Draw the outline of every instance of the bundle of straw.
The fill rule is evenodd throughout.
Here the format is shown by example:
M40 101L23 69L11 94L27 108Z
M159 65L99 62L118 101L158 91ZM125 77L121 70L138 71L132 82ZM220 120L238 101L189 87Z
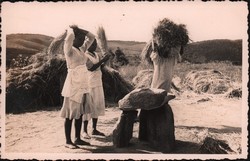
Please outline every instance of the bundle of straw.
M171 48L173 48L179 46L184 46L188 43L189 39L188 32L185 25L183 24L176 24L172 21L166 18L162 19L164 20L159 21L158 25L154 28L152 36L152 40L147 44L146 45L141 55L144 60L151 64L152 63L149 56L150 56L150 52L154 50L158 52L159 56L166 58L171 57L176 55L171 55Z
M163 48L170 48L178 46L183 46L187 44L189 40L189 38L187 30L185 25L183 24L178 25L176 24L172 21L166 18L159 22L157 27L154 29L153 34L153 38L155 42L156 42L158 46L158 50L160 50Z
M97 38L97 43L100 49L103 54L107 53L109 51L107 43L107 40L104 28L101 26L99 26L97 30L97 35L96 40Z
M150 40L145 46L142 51L141 54L142 61L150 64L153 64L152 60L150 58L150 54L152 53L153 49L152 44L152 40Z
M66 31L57 37L53 40L48 48L48 54L50 55L54 55L58 54L61 50L59 50L63 48L64 40L65 39L67 34L67 29Z

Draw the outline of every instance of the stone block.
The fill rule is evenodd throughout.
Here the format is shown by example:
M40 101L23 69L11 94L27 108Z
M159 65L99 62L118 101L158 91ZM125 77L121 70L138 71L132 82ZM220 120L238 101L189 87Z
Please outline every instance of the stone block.
M118 148L127 147L129 144L129 142L133 135L133 125L138 112L134 110L135 111L123 111L123 113L121 115L120 119L119 119L115 129L113 131L113 145Z
M151 110L141 110L140 115L139 136L139 140L148 141L152 146L153 147L162 152L167 153L168 153L174 150L175 145L174 124L174 116L171 107L167 104L165 104L165 105L159 108Z

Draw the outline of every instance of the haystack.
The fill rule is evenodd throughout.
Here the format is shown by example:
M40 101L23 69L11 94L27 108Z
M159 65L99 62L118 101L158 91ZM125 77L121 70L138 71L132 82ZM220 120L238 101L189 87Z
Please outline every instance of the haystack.
M61 84L62 77L66 71L66 64L64 60L58 57L50 58L48 54L44 53L38 53L30 58L30 64L22 68L11 69L7 71L6 108L6 112L22 112L28 109L38 109L50 106L59 106L62 101L61 94L61 90L62 82Z
M153 74L153 70L151 69L147 69L149 70L142 70L137 73L137 75L133 78L132 82L136 89L137 88L150 88L152 80Z
M134 87L123 78L118 71L110 67L106 66L105 66L101 68L102 72L102 77L104 92L106 102L114 102L116 103L126 95L134 89Z
M132 82L135 88L150 88L151 86L153 75L153 70L151 69L146 69L144 70L140 70L137 74L132 80ZM173 78L171 84L171 93L178 95L178 92L180 92L180 89L182 86L181 82L181 78L177 76L173 76Z
M229 78L221 73L220 71L214 70L204 70L202 71L192 71L187 74L185 78L184 83L185 87L196 92L197 93L201 93L218 94L222 94L226 92L227 92L231 85L230 78Z
M66 63L65 58L63 52L63 41L61 41L60 37L66 36L63 34L53 40L46 52L36 54L30 57L28 65L22 68L16 68L7 70L6 99L6 112L23 112L29 110L43 109L54 106L61 106L62 100L61 91L66 77L67 71ZM103 77L103 82L105 97L106 101L117 103L119 99L120 99L132 90L134 87L122 78L118 71L108 67L102 67Z

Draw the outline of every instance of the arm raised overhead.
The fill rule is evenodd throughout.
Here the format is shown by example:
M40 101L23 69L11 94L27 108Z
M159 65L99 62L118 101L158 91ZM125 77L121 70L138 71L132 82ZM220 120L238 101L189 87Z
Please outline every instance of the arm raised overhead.
M63 49L64 49L64 53L69 56L72 54L72 50L73 42L75 38L75 36L73 31L70 27L68 30L67 28L67 36L66 36Z

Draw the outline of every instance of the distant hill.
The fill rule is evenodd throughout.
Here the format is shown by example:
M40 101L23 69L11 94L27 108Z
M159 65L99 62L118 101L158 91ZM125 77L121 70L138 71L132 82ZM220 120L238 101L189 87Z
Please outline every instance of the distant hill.
M203 63L213 61L223 61L227 60L241 64L242 60L242 40L210 40L204 41L196 42L188 44L184 50L183 59L190 62L195 63ZM11 60L21 54L24 56L22 57L30 56L39 52L46 50L49 45L54 38L45 35L33 34L12 34L7 36L7 41L6 43L7 47L6 51L7 65L8 66ZM139 56L142 50L146 43L144 42L129 41L109 40L108 45L114 53L118 46L125 54L128 58L132 65L139 64L140 60Z
M49 45L53 39L53 37L37 34L11 34L6 36L6 55L7 63L6 65L8 66L10 62L13 58L17 57L17 55L22 54L23 57L30 56L46 49Z
M229 61L240 64L242 63L242 40L233 40L221 39L219 40L210 40L192 43L186 46L185 51L184 49L183 59L193 63L204 63L212 61Z

